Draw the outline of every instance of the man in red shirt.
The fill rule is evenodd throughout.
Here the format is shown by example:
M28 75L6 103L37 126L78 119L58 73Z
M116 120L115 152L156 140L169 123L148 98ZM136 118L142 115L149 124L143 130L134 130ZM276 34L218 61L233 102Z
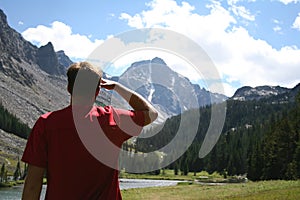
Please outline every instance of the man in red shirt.
M132 137L140 134L142 127L151 123L157 118L157 112L153 106L137 93L116 82L106 80L102 80L102 71L97 69L87 62L81 62L70 65L67 73L68 79L68 90L71 95L71 105L58 111L50 112L43 115L36 122L29 137L22 159L24 162L28 163L28 173L25 182L22 198L24 200L30 199L31 200L39 199L44 175L47 174L47 184L46 199L55 200L63 199L94 200L117 200L122 199L119 187L117 162L122 143ZM109 106L101 107L93 105L96 97L100 90L100 86L106 89L115 91L129 103L133 110L127 110L119 109Z

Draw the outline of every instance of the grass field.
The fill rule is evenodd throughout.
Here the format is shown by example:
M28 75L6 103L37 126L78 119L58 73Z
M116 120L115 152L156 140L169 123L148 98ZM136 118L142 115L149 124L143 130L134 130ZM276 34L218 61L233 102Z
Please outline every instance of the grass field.
M300 199L300 181L284 181L280 180L278 181L271 181L251 182L235 184L211 185L202 185L197 183L189 184L180 184L176 186L168 187L156 187L150 188L136 189L122 190L122 195L124 200L192 200L217 200L221 199L240 200L295 200Z

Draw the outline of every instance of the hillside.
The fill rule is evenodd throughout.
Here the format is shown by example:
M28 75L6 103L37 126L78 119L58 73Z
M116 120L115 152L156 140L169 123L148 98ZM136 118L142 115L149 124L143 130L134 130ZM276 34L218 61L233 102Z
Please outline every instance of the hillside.
M14 172L18 159L21 159L22 153L23 155L24 148L26 144L26 140L15 135L11 133L6 132L0 129L0 163L3 164L4 162L6 167L9 172L10 173Z

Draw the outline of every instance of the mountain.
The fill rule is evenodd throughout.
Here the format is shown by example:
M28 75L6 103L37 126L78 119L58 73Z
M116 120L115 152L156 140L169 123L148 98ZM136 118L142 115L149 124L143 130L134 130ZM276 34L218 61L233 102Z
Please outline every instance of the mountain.
M197 108L215 103L221 102L227 99L227 97L223 95L212 93L197 85L193 84L186 78L172 70L161 58L156 57L151 60L145 60L133 63L131 65L119 78L119 82L130 88L135 90L155 105L159 109L162 119L175 115L177 115L189 109Z
M290 90L289 95L292 100L295 100L295 97L299 94L300 90L300 83L298 84L293 88Z
M283 96L281 95L286 94L292 90L284 87L276 86L261 86L255 87L245 86L238 89L230 99L244 101L253 100L257 100L269 98L279 96Z
M54 48L51 42L50 42L44 46L42 46L37 50L37 54L36 59L37 57L37 63L43 71L44 71L51 75L65 75L67 70L68 65L65 66L58 61L66 62L65 64L71 63L71 61L67 61L66 59L61 52L56 53L54 50ZM61 59L59 60L57 55L59 55Z
M31 127L39 115L48 111L60 108L67 105L69 100L68 94L66 91L66 78L63 74L67 67L61 61L66 60L66 56L60 52L58 53L55 52L51 43L48 44L39 48L24 39L21 34L17 32L8 25L6 16L1 9L0 12L0 90L1 94L0 99L1 104L11 113L18 117L23 122L27 124ZM59 60L58 58L64 58Z
M51 42L39 48L27 41L17 32L8 25L6 15L0 9L0 54L1 58L0 63L0 87L1 95L0 100L3 106L10 112L15 115L31 127L39 115L48 111L59 109L67 105L69 100L68 94L66 91L66 69L72 62L63 51L55 52ZM227 98L222 95L214 94L198 86L193 84L186 78L171 70L161 58L153 58L155 59L133 63L121 77L109 77L104 73L104 77L120 82L140 93L150 101L157 105L163 119L180 113L191 108L208 105L208 104L222 101ZM97 101L106 104L113 103L121 107L123 103L117 98L110 96L110 92L103 90ZM138 85L141 88L133 88Z

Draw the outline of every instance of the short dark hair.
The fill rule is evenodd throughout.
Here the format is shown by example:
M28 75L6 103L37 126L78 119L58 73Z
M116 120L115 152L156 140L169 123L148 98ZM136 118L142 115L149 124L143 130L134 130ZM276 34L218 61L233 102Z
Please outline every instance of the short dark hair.
M78 62L70 65L67 72L68 82L68 91L72 94L73 92L75 81L77 77L78 72L80 71L80 77L84 79L84 84L82 84L78 87L80 87L80 91L85 92L87 88L84 88L84 86L89 86L97 81L98 81L98 86L96 87L99 87L101 78L103 73L102 70L97 68L88 62Z

